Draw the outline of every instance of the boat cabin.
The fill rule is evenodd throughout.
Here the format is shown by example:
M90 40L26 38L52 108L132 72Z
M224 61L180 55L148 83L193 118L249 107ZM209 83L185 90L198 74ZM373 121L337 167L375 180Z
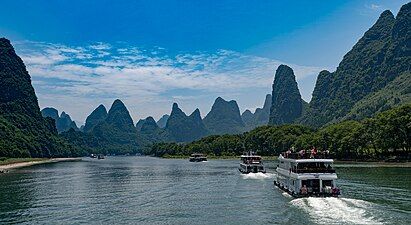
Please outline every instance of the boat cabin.
M261 156L251 155L242 155L241 157L241 161L246 164L261 164L262 162Z
M207 157L203 154L199 153L194 153L194 155L193 153L189 159L190 162L198 162L207 161Z
M260 173L258 172L265 173L266 171L264 165L262 161L262 157L257 155L252 154L254 153L250 153L247 155L241 155L240 160L240 164L239 171L246 174L249 173Z
M327 158L323 155L312 156L308 157L298 154L289 154L283 153L278 157L279 163L276 170L277 172L277 179L274 183L294 196L335 196L339 195L339 190L336 186L335 180L338 178L335 170L333 167L333 159Z

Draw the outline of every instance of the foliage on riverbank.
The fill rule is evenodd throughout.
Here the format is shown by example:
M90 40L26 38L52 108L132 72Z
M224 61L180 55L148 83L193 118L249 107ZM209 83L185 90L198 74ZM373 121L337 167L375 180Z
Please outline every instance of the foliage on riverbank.
M298 150L301 149L308 149L314 146L319 150L329 150L332 155L338 159L354 159L363 160L372 158L377 159L386 159L393 156L399 158L405 159L409 157L411 149L411 105L406 105L377 114L375 117L362 120L358 122L349 120L327 126L316 130L300 125L263 126L242 134L234 135L217 135L209 136L187 144L173 143L160 143L154 144L145 153L151 155L162 157L166 155L171 156L186 156L196 152L203 153L212 156L237 156L248 150L258 151L256 153L266 156L276 155L293 147Z

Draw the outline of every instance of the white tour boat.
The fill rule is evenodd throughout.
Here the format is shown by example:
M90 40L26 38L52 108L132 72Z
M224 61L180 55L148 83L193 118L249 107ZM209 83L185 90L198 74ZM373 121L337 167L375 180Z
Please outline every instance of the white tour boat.
M200 162L207 161L207 157L205 155L198 153L194 153L194 155L193 153L189 159L190 162Z
M279 163L276 170L277 172L277 179L273 182L277 186L295 197L316 196L336 196L340 195L340 191L336 185L337 176L336 171L332 168L333 159L327 158L325 154L306 154L305 152L297 153L293 153L287 152L280 155L278 159Z
M240 172L244 174L253 173L260 173L258 172L264 173L266 172L261 156L255 155L254 156L253 152L249 152L249 153L245 155L241 155L241 159L239 169Z

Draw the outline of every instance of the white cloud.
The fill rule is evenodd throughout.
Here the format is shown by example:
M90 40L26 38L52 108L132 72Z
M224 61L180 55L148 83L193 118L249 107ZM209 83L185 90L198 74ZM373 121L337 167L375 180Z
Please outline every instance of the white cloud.
M379 10L381 7L381 5L371 4L370 8L374 10Z
M175 56L167 56L163 48L144 49L124 44L118 46L105 43L98 43L86 46L67 46L59 44L32 42L21 42L16 45L19 54L25 62L43 106L54 106L69 113L78 121L84 121L86 116L91 112L89 104L96 106L101 103L106 103L118 98L130 103L129 108L135 108L139 110L136 117L140 118L150 115L159 117L164 113L168 113L172 101L186 102L191 104L190 109L196 108L196 98L203 104L219 95L234 97L249 96L250 98L256 93L269 93L276 67L284 62L225 50L221 50L211 53L203 52L179 54ZM298 81L309 76L316 76L322 68L294 65L290 65L294 70ZM257 102L263 102L264 94L260 98ZM257 107L257 105L252 105L248 107Z
M373 11L376 11L380 12L384 7L381 5L376 4L372 3L373 4L369 4L365 5L366 8Z

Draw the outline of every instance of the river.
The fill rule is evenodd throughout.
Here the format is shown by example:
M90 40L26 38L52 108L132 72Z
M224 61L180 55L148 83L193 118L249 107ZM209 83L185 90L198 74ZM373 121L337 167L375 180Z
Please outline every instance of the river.
M238 173L238 160L212 160L202 163L191 163L187 160L144 157L109 157L104 160L88 159L78 162L66 162L40 165L14 170L5 174L0 174L0 224L14 223L25 224L180 224L407 224L411 219L411 168L375 167L365 165L336 165L339 180L337 184L342 190L342 196L338 198L308 198L294 199L273 186L275 161L265 162L268 167L267 174L257 174L243 175Z

